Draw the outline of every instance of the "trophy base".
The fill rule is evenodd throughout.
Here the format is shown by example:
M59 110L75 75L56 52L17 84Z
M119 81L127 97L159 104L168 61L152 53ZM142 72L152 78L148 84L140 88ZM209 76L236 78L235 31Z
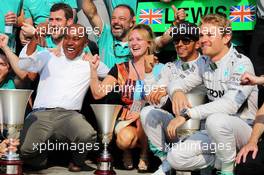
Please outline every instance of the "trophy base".
M115 171L113 170L97 170L93 173L96 175L116 175Z
M9 153L4 155L1 159L5 161L13 161L18 160L19 161L20 160L19 156L20 155L13 152L11 152Z
M5 160L1 159L0 162L0 175L23 175L22 169L22 165L24 163L20 160Z
M108 155L104 157L102 153L102 157L97 158L98 166L97 164L97 169L94 173L94 174L99 175L116 175L115 171L113 169L112 164L112 160L113 162L111 155L107 153L106 155Z

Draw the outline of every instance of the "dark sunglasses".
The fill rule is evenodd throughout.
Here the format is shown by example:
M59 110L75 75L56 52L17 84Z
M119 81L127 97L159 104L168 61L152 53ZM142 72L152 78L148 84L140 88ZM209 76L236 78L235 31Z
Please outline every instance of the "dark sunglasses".
M184 45L188 45L194 40L192 40L188 38L178 38L174 40L173 43L177 45L180 43L181 40Z

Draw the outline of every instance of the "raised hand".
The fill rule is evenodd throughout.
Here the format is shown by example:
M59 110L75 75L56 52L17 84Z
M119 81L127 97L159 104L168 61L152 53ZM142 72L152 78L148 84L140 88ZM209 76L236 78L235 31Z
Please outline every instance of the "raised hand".
M174 25L176 23L177 24L185 20L186 14L184 10L185 9L181 9L177 10L177 8L173 5L171 6L174 12L174 20L175 18Z
M33 39L36 43L42 47L46 47L47 43L46 42L46 36L48 33L48 24L46 21L45 23L41 23L37 26L36 31L34 35Z
M7 46L8 42L8 38L9 39L7 35L3 34L0 34L0 47L1 49Z
M154 65L158 63L158 58L152 54L153 55L148 55L144 56L145 73L151 73L153 69Z
M33 37L36 31L36 29L32 25L27 23L23 23L22 27L21 27L23 35L26 37Z
M13 12L9 11L11 12L8 12L5 16L5 24L16 25L17 23L17 15Z
M90 65L91 70L92 70L96 71L98 67L100 62L100 58L98 54L95 54L95 55L90 58L92 59L89 59Z
M22 45L24 46L30 42L31 38L28 38L24 35L22 29L19 34L19 38Z

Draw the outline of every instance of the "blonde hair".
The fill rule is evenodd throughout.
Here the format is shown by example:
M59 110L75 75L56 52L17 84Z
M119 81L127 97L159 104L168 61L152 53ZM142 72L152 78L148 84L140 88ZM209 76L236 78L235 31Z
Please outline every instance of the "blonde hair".
M200 27L201 25L206 23L215 25L216 26L221 27L225 30L222 31L224 31L223 35L228 34L232 35L232 32L231 23L225 16L218 14L208 14L201 18L201 21L199 25Z
M148 54L153 54L156 50L156 45L154 39L155 41L155 36L150 26L143 24L139 24L135 26L130 30L130 32L128 36L129 37L132 31L136 30L140 33L144 40L148 41L149 43L150 41L150 46L148 52Z

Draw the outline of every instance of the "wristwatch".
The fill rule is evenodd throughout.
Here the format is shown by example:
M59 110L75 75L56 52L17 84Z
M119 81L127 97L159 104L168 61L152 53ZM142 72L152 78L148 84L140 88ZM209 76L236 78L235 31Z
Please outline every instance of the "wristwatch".
M182 109L180 112L180 116L184 117L187 122L190 118L191 118L189 114L188 113L188 109L186 108Z

